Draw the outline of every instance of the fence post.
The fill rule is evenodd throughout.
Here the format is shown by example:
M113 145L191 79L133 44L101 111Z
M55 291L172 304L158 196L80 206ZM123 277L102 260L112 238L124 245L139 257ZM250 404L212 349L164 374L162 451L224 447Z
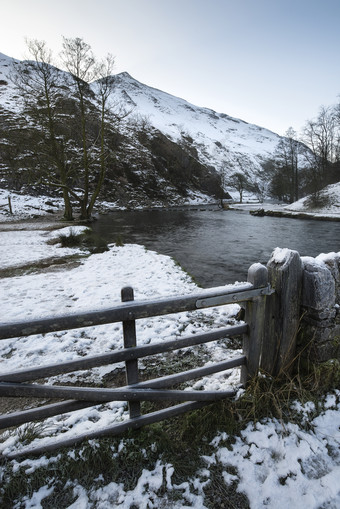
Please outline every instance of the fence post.
M122 322L123 326L124 348L129 348L136 347L136 331L135 320L127 320ZM134 384L138 383L138 359L131 360L125 361L126 371L126 380L128 385ZM132 287L124 287L121 291L121 298L122 302L134 301L134 292ZM140 402L137 401L133 402L129 402L129 408L130 418L138 417L141 415L140 408Z
M248 325L248 332L243 337L243 351L247 360L246 365L241 367L241 382L244 386L251 378L257 374L261 361L262 345L264 334L265 321L266 303L267 296L260 296L246 302L245 313L245 321ZM266 267L259 263L255 263L248 269L248 281L256 288L266 287L268 284L268 271Z
M8 196L8 200L9 212L12 216L13 213L11 201L11 198L9 194Z
M301 259L298 252L293 250L276 248L273 253L267 265L269 277L269 281L275 293L267 299L266 322L266 326L263 351L261 363L261 369L265 372L273 376L281 374L288 374L291 370L296 350L296 339L300 321L300 304L303 272Z

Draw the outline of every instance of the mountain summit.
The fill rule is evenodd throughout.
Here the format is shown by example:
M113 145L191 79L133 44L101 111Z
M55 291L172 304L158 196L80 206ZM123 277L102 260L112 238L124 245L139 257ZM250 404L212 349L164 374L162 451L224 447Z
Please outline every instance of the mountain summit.
M268 177L264 168L266 161L272 157L281 137L269 130L246 122L223 113L218 113L211 109L196 106L185 100L141 83L133 78L130 74L123 72L114 77L116 84L115 94L118 101L126 101L129 105L133 105L133 113L144 118L149 130L153 129L160 132L173 142L180 145L197 158L200 163L206 166L214 168L223 178L227 185L228 191L232 193L232 187L227 184L228 177L236 172L242 172L249 181L257 185L260 191L266 192Z
M197 145L198 151L203 160L219 168L223 162L229 159L231 154L249 158L249 162L254 170L261 170L261 162L273 153L280 138L277 134L263 128L232 117L224 113L218 113L211 109L195 106L187 101L141 83L125 72L115 76L117 95L125 93L136 106L136 112L147 117L151 126L161 131L173 140L178 141L185 137L191 137Z

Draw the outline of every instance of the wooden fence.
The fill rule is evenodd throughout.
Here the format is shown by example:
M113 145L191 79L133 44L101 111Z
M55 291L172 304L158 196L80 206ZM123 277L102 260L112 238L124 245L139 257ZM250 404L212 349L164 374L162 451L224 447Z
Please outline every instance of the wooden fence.
M268 363L268 356L275 357L268 343L263 349L263 343L269 331L275 334L272 322L272 311L280 297L280 289L276 293L269 283L267 267L256 263L249 268L247 283L203 291L197 294L150 301L134 301L133 289L129 287L122 289L122 304L109 309L0 325L0 339L11 338L118 322L123 322L124 349L53 365L42 366L0 374L0 397L26 397L59 399L63 401L0 416L0 429L35 421L109 401L129 401L130 419L117 424L44 447L20 451L7 456L13 458L23 454L41 453L63 446L75 445L83 440L111 434L118 434L130 428L134 429L196 409L217 400L234 396L235 390L221 391L174 390L170 388L187 381L241 366L240 382L244 384L256 374L263 360ZM231 303L245 303L245 324L216 329L208 333L137 347L135 320L146 318L225 305ZM241 334L243 335L243 356L211 365L140 382L138 376L138 359L149 356L202 344ZM27 383L33 381L71 372L101 366L125 362L127 386L115 388L76 387ZM141 415L140 401L161 401L162 400L185 402L161 410ZM277 369L277 361L273 366L272 373ZM283 350L274 346L275 352ZM275 272L275 280L280 279Z

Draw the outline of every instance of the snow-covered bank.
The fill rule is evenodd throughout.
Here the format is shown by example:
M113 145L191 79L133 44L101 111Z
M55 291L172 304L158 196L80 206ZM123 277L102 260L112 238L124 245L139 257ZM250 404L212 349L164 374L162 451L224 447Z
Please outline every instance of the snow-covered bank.
M186 294L200 291L196 284L168 257L146 250L143 246L129 245L118 247L111 245L109 252L93 255L80 261L80 265L66 270L56 270L0 279L0 289L2 296L2 316L6 317L6 321L16 321L20 309L20 319L26 319L65 313L106 308L120 303L120 289L128 284L134 287L136 301L173 295ZM26 337L19 339L3 340L0 345L0 365L3 373L27 367L66 361L89 354L94 355L123 347L121 324L108 325L50 334ZM209 330L212 323L214 328L225 325L239 309L239 305L230 305L221 308L167 316L138 321L137 328L138 344L147 344L153 342ZM89 411L82 411L73 415L69 424L49 420L49 426L53 426L57 433L62 425L63 438L68 427L71 434L89 430L88 423L93 429L93 423L83 418ZM233 370L226 374L212 378L209 382L217 388L222 388L239 379L238 370ZM114 368L108 367L95 369L92 373L79 373L76 375L89 381L100 381L102 376ZM42 232L32 232L29 254L30 259L41 256L41 243L34 242L37 236L41 241ZM220 345L211 352L211 359L215 360L226 355L226 345ZM99 412L94 427L101 428L106 421L106 411ZM123 403L107 405L111 413L115 407L119 409L118 418L122 418L121 409L125 408L123 413L126 419L126 408ZM73 375L58 378L65 380L74 379ZM6 441L0 448L5 450L9 445ZM13 232L13 239L16 239L16 234L25 232ZM5 265L10 267L10 262L4 260ZM9 238L11 232L6 232Z
M228 493L227 488L236 484L238 492L247 496L250 509L286 509L290 507L297 509L337 509L340 505L340 461L339 457L340 395L339 390L322 401L324 409L316 418L310 418L313 412L311 404L296 407L305 426L292 423L283 424L273 418L257 424L250 423L231 446L226 444L228 437L223 431L210 442L210 454L203 457L206 467L198 469L194 475L181 483L176 482L176 472L173 465L157 458L152 468L144 469L135 486L129 489L124 486L124 478L119 482L104 482L102 477L94 481L92 489L86 489L77 480L69 482L65 488L71 488L73 502L64 506L70 509L108 509L114 507L125 509L136 507L140 509L160 508L181 509L193 507L197 509L213 509L221 507L249 507L242 504L234 504L222 495ZM54 469L59 456L49 458L29 459L21 462L13 461L11 467L14 474L22 467L27 477L46 468ZM38 508L43 500L53 494L55 483L51 475L49 481L34 493L18 501L15 507ZM220 469L225 487L220 486L214 498L207 500L206 492L212 482L214 470ZM123 440L117 448L113 448L112 454L118 456L129 444Z
M223 433L214 440L216 452L206 459L208 465L220 464L225 469L234 467L237 472L236 476L224 471L223 476L226 484L238 482L238 490L246 494L249 500L251 509L259 509L266 507L273 509L284 509L291 507L302 509L336 508L340 506L340 390L331 395L328 395L322 403L325 409L314 419L315 405L310 403L303 405L296 403L296 410L300 416L299 423L283 423L271 418L257 423L250 423L230 448L223 446L223 442L227 437Z
M335 184L330 185L325 188L319 193L318 200L319 203L312 207L312 197L310 196L305 197L285 207L286 210L296 212L307 212L329 216L340 215L340 182Z
M60 198L51 198L47 196L34 196L27 194L18 193L0 188L0 218L1 230L11 227L8 226L19 221L28 220L33 218L53 222L61 219L63 212L63 200ZM188 197L180 199L171 206L175 207L180 206L197 206L202 205L215 204L216 200L207 195L200 192L196 192L188 191ZM118 206L115 202L102 201L97 200L95 208L95 214L106 213L113 210L121 210L125 207ZM155 208L163 208L165 204L155 203L151 206ZM144 208L135 203L135 210ZM20 226L15 227L20 228Z
M257 203L249 201L241 204L231 204L230 208L237 210L246 210L254 215L259 216L266 215L276 217L281 217L303 219L316 219L333 220L340 221L340 183L336 183L328 186L321 191L316 204L313 200L313 196L309 195L291 204L287 205L283 203L277 203L269 202Z
M79 254L79 249L67 248L61 248L60 244L51 242L57 239L59 235L67 235L72 231L75 236L87 229L83 226L77 226L61 228L51 231L41 230L42 226L40 224L40 230L10 230L0 232L0 269L15 268L51 259L61 259L70 256Z
M16 193L16 192L0 188L0 222L9 222L35 217L50 216L52 221L55 214L61 214L62 210L63 202L62 198L52 198L44 196L34 196L27 194ZM11 205L11 209L12 213L10 213L10 203Z
M236 201L232 202L224 201L232 209L259 212L263 211L265 215L282 215L286 217L302 217L313 219L329 219L340 220L340 183L328 186L320 192L320 205L312 207L311 196L304 197L292 204L276 203L272 200L261 202L251 193L245 194L244 203L237 203L238 193L230 193ZM33 218L39 218L55 223L57 218L61 218L63 210L62 198L51 198L44 196L32 196L8 191L0 188L0 215L1 231L10 228L12 223ZM215 204L209 197L201 193L189 193L188 198L175 206L195 206ZM116 203L102 201L97 203L96 209L98 214L121 209ZM9 213L8 197L10 195L13 214ZM136 209L143 208L136 205Z

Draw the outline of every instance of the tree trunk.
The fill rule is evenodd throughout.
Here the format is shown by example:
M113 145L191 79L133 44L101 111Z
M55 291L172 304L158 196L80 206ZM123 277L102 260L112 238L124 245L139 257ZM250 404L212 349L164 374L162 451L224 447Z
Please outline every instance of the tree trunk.
M72 205L70 199L69 194L67 189L63 188L64 209L64 216L63 214L64 219L69 221L73 221L73 212Z

